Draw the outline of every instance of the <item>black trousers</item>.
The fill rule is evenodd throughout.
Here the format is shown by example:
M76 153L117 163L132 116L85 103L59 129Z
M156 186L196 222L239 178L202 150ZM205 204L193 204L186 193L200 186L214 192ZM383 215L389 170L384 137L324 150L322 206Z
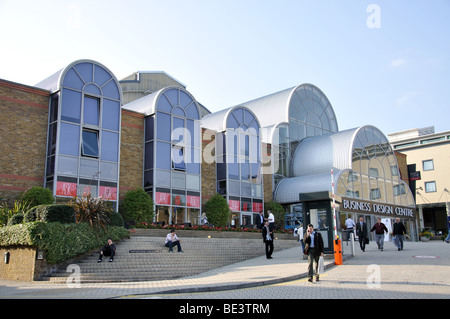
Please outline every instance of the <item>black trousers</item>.
M365 247L366 245L365 241L366 237L362 236L359 236L359 241L361 250L365 251Z
M99 256L99 260L102 260L103 256L110 256L110 259L114 259L115 254L115 250L113 249L102 249L100 254ZM103 255L102 253L103 251Z
M266 258L270 258L272 254L274 249L273 240L266 240L265 242L265 246Z

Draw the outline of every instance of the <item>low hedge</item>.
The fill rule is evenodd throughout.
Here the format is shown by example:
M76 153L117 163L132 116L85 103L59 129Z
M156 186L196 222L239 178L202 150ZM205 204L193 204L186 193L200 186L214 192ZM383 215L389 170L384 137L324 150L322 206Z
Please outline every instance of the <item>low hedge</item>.
M39 205L32 208L25 213L23 221L26 222L30 222L39 221L51 223L51 222L68 223L66 224L75 223L76 220L75 215L75 211L72 206L61 204L47 204L43 205Z
M105 244L107 239L110 238L114 241L118 241L122 239L130 236L129 231L123 227L111 226L107 226L106 229L95 229L84 223L61 224L61 223L31 222L12 226L8 226L0 228L0 246L14 246L19 245L30 246L34 246L44 251L45 260L50 264L59 263L82 254L99 247Z

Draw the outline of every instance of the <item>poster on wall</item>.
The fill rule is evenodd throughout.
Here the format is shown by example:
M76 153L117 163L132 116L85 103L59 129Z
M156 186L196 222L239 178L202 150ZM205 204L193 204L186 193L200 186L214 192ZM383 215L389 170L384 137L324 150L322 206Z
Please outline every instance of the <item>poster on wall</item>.
M165 205L170 205L170 193L155 192L155 202L156 204Z
M106 200L117 200L117 188L115 187L100 186L99 189L99 196Z
M69 196L73 197L77 196L77 185L76 183L64 182L59 181L57 182L56 195L61 196Z
M230 198L229 202L229 206L230 210L235 211L239 211L240 209L240 201L238 200L231 200Z
M196 208L200 208L200 197L198 196L187 195L187 206L190 207Z

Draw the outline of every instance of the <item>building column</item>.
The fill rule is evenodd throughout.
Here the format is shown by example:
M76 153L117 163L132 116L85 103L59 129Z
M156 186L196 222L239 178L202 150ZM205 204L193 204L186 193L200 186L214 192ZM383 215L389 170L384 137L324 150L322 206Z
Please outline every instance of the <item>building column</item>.
M422 205L418 205L419 221L419 233L420 231L420 230L424 228L424 224L423 211L423 207Z

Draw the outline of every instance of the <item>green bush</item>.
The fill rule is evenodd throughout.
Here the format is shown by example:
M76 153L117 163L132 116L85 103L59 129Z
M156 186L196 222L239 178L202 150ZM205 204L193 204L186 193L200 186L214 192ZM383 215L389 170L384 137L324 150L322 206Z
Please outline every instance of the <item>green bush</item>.
M51 204L55 202L55 198L53 197L52 192L51 190L46 188L35 186L33 186L33 187L26 191L21 197L22 201L30 203L30 207L47 204Z
M211 197L205 205L204 211L205 211L209 223L217 227L223 227L227 225L229 221L230 215L230 211L229 206L225 198L217 193Z
M285 211L283 207L280 204L273 201L269 201L264 203L264 210L266 213L266 218L267 216L267 211L269 210L273 213L275 220L275 229L284 229L285 225Z
M90 251L104 245L107 239L110 238L114 241L120 241L121 239L129 237L129 231L122 227L108 226L105 229L101 228L93 228L87 223L70 224L33 222L0 228L0 246L10 246L15 245L34 246L44 251L45 260L50 264L59 263Z
M31 222L36 221L49 222L70 223L75 223L75 212L72 207L68 205L58 204L53 204L49 205L42 205L36 206L30 209L25 213L24 218L24 222Z
M120 207L121 212L127 221L132 221L139 224L144 223L151 223L153 220L153 199L141 188L136 189L128 191L125 196Z
M124 226L124 222L123 218L121 214L116 212L112 212L109 214L110 224L112 226L117 226L122 227Z

